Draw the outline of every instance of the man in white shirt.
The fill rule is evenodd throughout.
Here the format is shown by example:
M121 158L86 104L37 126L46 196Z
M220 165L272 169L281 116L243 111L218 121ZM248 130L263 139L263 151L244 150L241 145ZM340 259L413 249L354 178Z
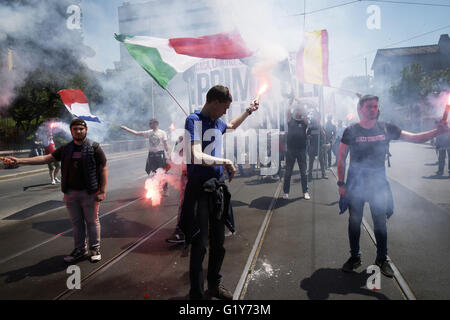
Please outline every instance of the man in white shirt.
M167 140L167 136L166 132L158 128L159 123L157 119L153 118L154 119L150 119L149 124L150 130L142 131L137 131L130 129L125 126L121 126L120 128L133 134L139 136L143 136L149 139L149 151L145 169L149 176L151 172L155 172L159 168L166 168L166 158L164 150L167 154L169 150ZM167 195L167 183L163 185L164 195Z

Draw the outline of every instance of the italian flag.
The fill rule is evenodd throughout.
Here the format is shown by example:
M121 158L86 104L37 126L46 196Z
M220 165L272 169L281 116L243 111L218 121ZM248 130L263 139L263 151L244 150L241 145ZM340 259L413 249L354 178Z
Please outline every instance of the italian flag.
M236 32L231 33L223 33L199 37L166 39L146 36L134 36L119 34L115 34L116 39L124 44L131 55L158 84L165 88L173 77L177 74L185 71L200 61L204 58L227 59L239 59L248 57L254 54L246 47L244 42L240 35Z

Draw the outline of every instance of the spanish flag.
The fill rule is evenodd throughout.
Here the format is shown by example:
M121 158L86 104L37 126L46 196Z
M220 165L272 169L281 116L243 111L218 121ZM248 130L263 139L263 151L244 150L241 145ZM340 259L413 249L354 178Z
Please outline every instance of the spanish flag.
M296 68L297 76L300 82L316 84L325 86L329 86L328 67L328 61L329 57L328 52L328 35L327 30L319 30L305 33L303 44L298 53Z

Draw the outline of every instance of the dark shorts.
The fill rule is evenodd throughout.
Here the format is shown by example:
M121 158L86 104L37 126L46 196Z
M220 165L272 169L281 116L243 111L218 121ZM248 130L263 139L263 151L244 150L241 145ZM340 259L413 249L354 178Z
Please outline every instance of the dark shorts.
M48 167L50 170L59 169L60 167L60 163L57 161L53 162L48 163Z
M155 171L159 168L163 168L164 169L166 165L166 160L165 156L164 151L159 151L161 152L149 152L146 164L145 172L146 171L148 175L151 172L157 172Z

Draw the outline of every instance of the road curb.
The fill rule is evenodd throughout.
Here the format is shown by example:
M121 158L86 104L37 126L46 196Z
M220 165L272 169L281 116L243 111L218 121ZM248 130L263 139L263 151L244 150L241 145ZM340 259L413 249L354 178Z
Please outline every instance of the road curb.
M46 172L48 172L48 168L42 168L44 169L40 169L29 171L12 174L1 176L0 175L0 180L6 180L15 178L23 176L31 175Z

